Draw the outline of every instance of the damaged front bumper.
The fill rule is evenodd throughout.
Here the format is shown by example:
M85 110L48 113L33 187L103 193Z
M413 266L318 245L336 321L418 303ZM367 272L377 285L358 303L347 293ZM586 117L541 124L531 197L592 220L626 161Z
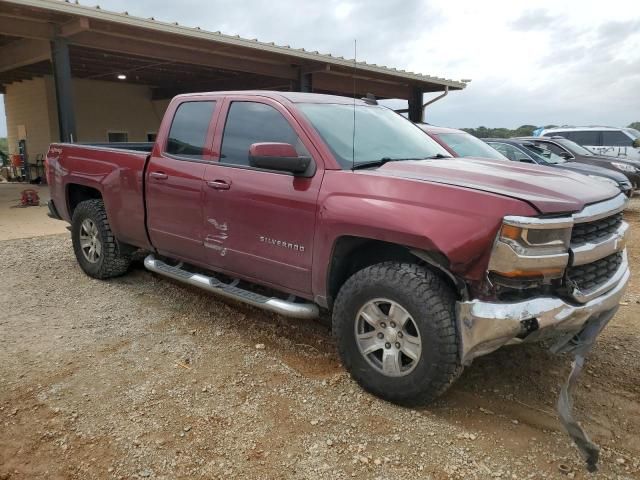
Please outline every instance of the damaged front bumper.
M559 337L580 332L589 320L618 306L629 280L630 274L625 252L623 261L613 278L608 282L611 288L597 297L583 304L570 303L558 297L538 297L524 301L511 303L487 302L477 300L457 302L458 329L461 341L460 351L462 365L469 365L475 358L489 353L504 345Z

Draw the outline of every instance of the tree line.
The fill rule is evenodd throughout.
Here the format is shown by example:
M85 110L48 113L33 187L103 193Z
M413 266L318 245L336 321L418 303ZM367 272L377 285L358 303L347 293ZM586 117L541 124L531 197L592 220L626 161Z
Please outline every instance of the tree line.
M508 138L517 137L532 136L534 131L540 127L532 125L523 125L515 129L501 128L490 128L483 126L475 128L461 128L465 131L478 138ZM640 131L640 122L634 122L628 125L629 128L634 128ZM544 128L554 128L558 125L545 125Z

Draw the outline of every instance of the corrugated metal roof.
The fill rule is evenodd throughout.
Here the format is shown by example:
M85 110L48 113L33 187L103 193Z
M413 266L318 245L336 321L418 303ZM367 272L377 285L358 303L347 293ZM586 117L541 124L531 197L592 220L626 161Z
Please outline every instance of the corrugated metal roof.
M466 87L466 82L442 78L369 63L321 53L317 51L309 51L302 48L298 49L287 46L276 45L275 43L243 38L238 35L230 35L219 32L210 32L197 27L191 27L180 25L176 22L171 23L156 20L152 17L146 18L132 16L125 12L120 13L102 9L99 5L93 7L81 5L76 0L74 4L68 0L3 0L8 3L45 10L51 12L117 23L152 30L212 41L219 43L284 55L304 60L318 61L331 65L353 68L355 63L358 71L390 75L401 79L447 86L453 89L462 89Z

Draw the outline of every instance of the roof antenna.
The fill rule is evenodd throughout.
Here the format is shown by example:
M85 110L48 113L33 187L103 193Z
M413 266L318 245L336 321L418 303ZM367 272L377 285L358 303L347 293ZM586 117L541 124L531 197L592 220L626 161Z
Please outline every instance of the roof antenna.
M354 49L353 72L353 119L352 142L352 171L355 170L355 145L356 123L356 87L357 55L357 39L354 39Z

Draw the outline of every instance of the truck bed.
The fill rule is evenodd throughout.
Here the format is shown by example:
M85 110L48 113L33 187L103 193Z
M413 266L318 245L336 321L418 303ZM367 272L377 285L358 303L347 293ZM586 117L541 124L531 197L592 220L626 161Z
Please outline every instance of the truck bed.
M83 189L93 189L97 192L103 192L102 196L113 232L120 241L141 247L149 246L145 225L144 186L144 171L149 153L145 150L150 144L132 143L72 144L56 143L51 145L47 157L51 198L60 216L67 221L71 221L74 206L74 192Z

